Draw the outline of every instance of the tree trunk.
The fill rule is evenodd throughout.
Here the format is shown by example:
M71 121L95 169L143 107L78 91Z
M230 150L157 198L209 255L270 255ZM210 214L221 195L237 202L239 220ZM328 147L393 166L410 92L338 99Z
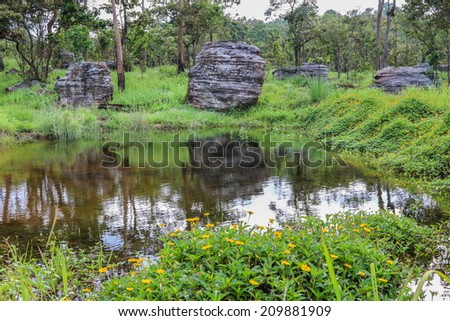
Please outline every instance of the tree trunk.
M111 0L113 18L114 30L115 34L116 52L117 67L118 81L118 87L121 91L125 90L125 76L123 62L123 51L120 33L118 24L116 7L115 0Z
M178 40L177 44L178 48L178 73L182 73L184 72L186 67L185 62L185 50L184 41L185 27L184 8L185 0L179 0L178 11Z
M388 66L387 59L388 61L389 49L389 37L391 26L392 19L393 19L395 15L396 1L397 0L393 0L393 4L391 9L389 6L390 4L388 1L388 7L386 29L385 35L384 48L383 55L381 61L381 68L384 68Z
M377 13L376 30L376 52L375 65L375 69L378 70L380 69L381 61L380 62L381 42L381 35L382 19L382 15L384 3L384 0L378 0L378 9Z
M447 78L448 84L450 87L450 29L447 29Z
M4 69L3 53L3 51L1 47L0 50L0 71L1 73Z

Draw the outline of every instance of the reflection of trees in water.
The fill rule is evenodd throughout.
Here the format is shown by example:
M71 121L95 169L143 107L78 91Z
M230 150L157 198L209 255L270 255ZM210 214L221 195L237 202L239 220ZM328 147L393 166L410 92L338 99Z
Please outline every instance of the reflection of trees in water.
M271 184L278 199L285 200L297 215L319 215L317 208L325 203L336 204L337 210L359 208L371 200L378 208L391 209L425 221L429 218L433 220L442 219L435 203L425 195L411 195L405 190L392 187L378 177L367 177L352 167L333 167L309 168L302 166L286 169L282 165L276 168L261 166L250 168L235 167L229 168L220 167L213 169L188 167L184 169L176 168L155 169L151 168L100 168L102 157L99 148L91 148L70 157L70 162L66 162L63 156L57 162L43 162L38 165L31 160L21 173L7 174L0 178L0 208L2 212L0 238L16 234L22 241L41 235L48 235L54 216L58 218L56 228L60 237L84 244L97 241L102 233L104 242L111 246L122 247L130 251L140 248L145 248L152 252L158 244L154 240L162 233L186 228L185 218L210 212L211 216L202 220L217 222L233 219L230 210L264 193L267 184ZM280 215L284 215L281 205L274 202L268 202L267 207ZM250 145L256 153L263 157L260 150ZM225 163L230 164L240 159L234 159ZM167 226L159 227L160 222ZM221 140L227 142L227 136Z

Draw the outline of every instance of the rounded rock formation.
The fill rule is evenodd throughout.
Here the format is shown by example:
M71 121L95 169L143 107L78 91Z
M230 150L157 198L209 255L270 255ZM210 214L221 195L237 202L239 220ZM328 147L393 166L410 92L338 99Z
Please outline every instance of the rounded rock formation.
M113 83L110 71L104 62L79 62L71 65L68 69L65 77L58 79L55 85L55 89L59 97L60 103L64 105L79 106L91 106L93 105L102 106L106 105L113 95Z
M225 41L206 43L197 57L197 64L189 71L189 82L187 98L188 103L200 109L211 109L219 111L228 111L234 108L251 106L257 103L261 92L264 81L265 62L260 55L260 50L257 46L248 45L242 42L236 43Z

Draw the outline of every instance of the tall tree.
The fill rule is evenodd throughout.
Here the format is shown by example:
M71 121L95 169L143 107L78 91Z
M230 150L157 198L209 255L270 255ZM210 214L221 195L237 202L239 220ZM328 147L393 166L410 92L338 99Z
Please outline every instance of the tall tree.
M115 0L111 0L111 5L113 17L113 21L115 37L116 49L116 61L117 65L118 83L118 87L121 91L125 90L125 76L123 60L123 53L122 42L119 27L116 7Z
M177 61L178 69L178 73L182 73L184 72L186 67L185 58L185 47L184 43L185 25L185 17L184 13L185 7L185 0L179 0L178 3L178 13L177 17L178 31L177 45L178 51L178 63Z
M281 9L284 5L288 4L288 12L281 15L281 18L288 22L289 28L289 36L294 55L295 65L299 65L302 61L306 59L305 45L312 40L317 37L316 27L317 23L317 17L318 9L316 0L277 0L271 1L269 9L266 11L266 15L270 16L275 12Z
M395 16L396 4L396 0L393 0L392 7L389 1L388 2L386 26L385 36L384 43L384 49L383 54L381 60L381 68L384 68L388 66L388 61L387 63L389 52L389 38L391 27L391 23Z
M381 50L382 36L381 38L382 32L382 17L384 5L384 0L378 0L378 6L376 24L376 46L377 54L375 60L375 68L376 70L380 69L381 65Z

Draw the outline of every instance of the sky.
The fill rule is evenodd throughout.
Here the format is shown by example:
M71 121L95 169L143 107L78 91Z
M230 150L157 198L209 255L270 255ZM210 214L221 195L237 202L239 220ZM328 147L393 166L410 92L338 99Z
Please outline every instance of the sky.
M342 13L345 13L350 10L358 8L362 10L366 8L376 8L378 1L376 0L317 0L319 11L321 14L330 9L332 9ZM256 18L261 20L265 19L264 13L269 6L270 0L241 0L241 4L231 11L233 14L237 12L241 16L245 16L248 18ZM399 6L404 4L406 0L397 0L397 3Z

